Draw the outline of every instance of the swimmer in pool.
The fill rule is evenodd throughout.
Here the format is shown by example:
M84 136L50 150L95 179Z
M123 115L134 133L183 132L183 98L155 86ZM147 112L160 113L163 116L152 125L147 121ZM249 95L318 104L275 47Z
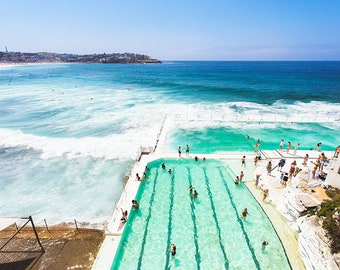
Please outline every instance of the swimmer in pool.
M138 204L137 200L132 200L132 206L136 209L140 208L139 207L139 202Z
M269 244L268 241L264 240L262 240L262 247L261 248L263 252L265 248L265 247Z
M247 208L245 208L242 213L242 218L245 219L248 214Z
M176 254L176 245L175 244L171 244L169 252L170 252L172 256L175 256Z

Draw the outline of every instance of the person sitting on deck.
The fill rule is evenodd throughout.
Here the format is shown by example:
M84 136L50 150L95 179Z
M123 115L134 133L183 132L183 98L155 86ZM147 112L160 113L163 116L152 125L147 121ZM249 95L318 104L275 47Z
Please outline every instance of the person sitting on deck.
M137 181L141 181L141 178L137 172L136 174L136 179Z
M282 179L281 182L280 182L283 187L286 187L287 185L287 183L289 179L288 173L287 172L282 175Z
M128 212L127 210L123 211L123 210L121 207L122 216L120 220L121 220L120 225L119 223L118 231L122 229L122 228L125 224L127 220Z
M234 182L236 185L240 183L240 179L239 176L236 176L236 178Z

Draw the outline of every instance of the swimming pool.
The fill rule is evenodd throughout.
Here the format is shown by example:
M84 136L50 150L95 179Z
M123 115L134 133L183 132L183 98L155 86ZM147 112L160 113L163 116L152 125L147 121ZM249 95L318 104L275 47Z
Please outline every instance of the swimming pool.
M270 222L254 198L243 184L235 185L234 181L235 175L227 164L217 160L197 161L190 159L159 159L148 164L149 169L147 180L141 184L136 197L141 207L137 210L133 209L125 226L121 241L111 269L277 269L291 269L282 246ZM189 188L192 184L200 195L195 199L189 193ZM172 242L177 246L177 255L173 258L169 251ZM243 220L241 214L244 208L248 209L249 215ZM262 240L268 241L269 245L262 249ZM166 169L160 168L163 161L166 165ZM167 173L169 169L173 170L171 174Z

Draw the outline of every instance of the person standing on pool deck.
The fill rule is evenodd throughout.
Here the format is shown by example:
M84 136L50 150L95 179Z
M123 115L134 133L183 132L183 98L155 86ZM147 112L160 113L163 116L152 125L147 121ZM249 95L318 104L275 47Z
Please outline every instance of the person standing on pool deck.
M279 149L282 150L284 143L284 139L282 139L279 146Z
M189 156L190 147L187 145L186 146L186 156Z
M301 143L296 143L294 149L293 155L296 155L298 148L300 144Z
M272 165L271 161L269 161L266 167L267 171L267 175L270 176L271 176Z
M255 183L254 185L257 189L258 185L260 178L261 175L260 174L256 174Z
M181 154L182 150L180 145L178 148L178 153L180 158L181 156Z
M241 160L241 167L246 167L246 156L243 156Z
M241 171L240 174L239 178L240 182L242 182L244 175L243 171Z
M286 151L288 154L290 150L292 145L291 146L291 142L288 142L287 148Z
M307 166L308 158L309 160L309 156L307 153L304 158L303 165L303 166Z
M282 158L282 160L281 158L278 164L278 169L277 170L281 172L283 167L285 164L286 160Z

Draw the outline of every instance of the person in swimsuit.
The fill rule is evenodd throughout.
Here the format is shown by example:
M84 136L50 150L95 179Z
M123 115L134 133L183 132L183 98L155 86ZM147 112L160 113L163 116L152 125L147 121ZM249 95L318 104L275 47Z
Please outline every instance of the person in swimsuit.
M186 156L189 156L190 147L187 145L186 146Z
M176 254L176 245L175 244L171 244L169 252L170 252L172 256L175 256Z
M132 206L136 209L140 208L139 207L139 204L136 200L132 200Z
M243 156L241 161L241 165L242 167L246 167L246 156Z
M244 174L242 170L240 173L239 179L241 183L243 180Z
M242 219L245 219L248 214L247 208L245 208L242 213Z

